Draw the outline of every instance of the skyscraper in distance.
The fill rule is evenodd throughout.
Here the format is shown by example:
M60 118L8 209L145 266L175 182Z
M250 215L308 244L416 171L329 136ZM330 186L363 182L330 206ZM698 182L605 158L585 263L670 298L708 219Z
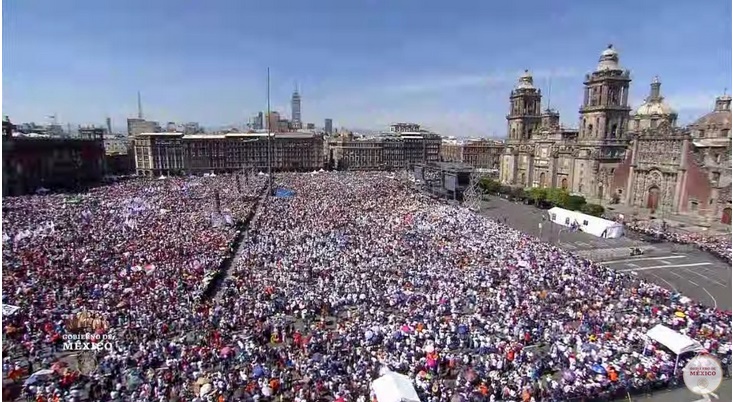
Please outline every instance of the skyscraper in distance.
M291 99L291 107L292 117L291 117L293 128L297 129L302 128L301 109L301 97L298 91L297 83Z
M324 131L329 135L333 133L333 126L332 119L328 118L326 118L325 121Z

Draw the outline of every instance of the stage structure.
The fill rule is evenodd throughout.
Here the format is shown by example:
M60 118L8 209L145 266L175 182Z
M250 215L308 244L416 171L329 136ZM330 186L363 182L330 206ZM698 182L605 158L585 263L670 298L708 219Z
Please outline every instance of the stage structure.
M474 168L469 165L456 163L440 162L433 162L435 163L419 164L415 165L414 170L415 179L419 181L419 185L422 190L436 197L463 202L466 192L471 186Z

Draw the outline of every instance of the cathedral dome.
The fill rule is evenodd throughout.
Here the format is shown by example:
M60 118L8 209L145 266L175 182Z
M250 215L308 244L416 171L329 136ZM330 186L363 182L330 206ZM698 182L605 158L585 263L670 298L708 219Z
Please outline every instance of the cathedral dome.
M677 114L665 101L661 94L661 83L656 76L650 86L650 93L644 101L642 105L638 107L632 116L632 120L629 121L629 127L630 131L642 131L648 129L656 129L662 122L666 122L671 127L676 126Z
M645 102L636 110L635 114L641 116L652 116L657 115L664 116L669 115L676 114L674 110L665 102L661 101L662 102Z
M703 116L694 122L693 125L703 128L704 127L713 127L726 128L730 129L731 123L731 96L723 96L716 99L715 109L711 112Z
M599 63L597 67L596 71L617 70L621 70L619 63L619 57L618 52L614 49L613 45L609 45L602 53L599 59Z
M661 83L658 77L655 77L650 86L650 92L648 96L644 101L644 103L633 113L637 116L669 116L677 114L665 101L661 94Z

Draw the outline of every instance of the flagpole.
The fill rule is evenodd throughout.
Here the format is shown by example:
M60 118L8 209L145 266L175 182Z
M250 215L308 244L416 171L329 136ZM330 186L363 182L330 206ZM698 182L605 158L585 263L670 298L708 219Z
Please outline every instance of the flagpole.
M271 145L272 141L271 116L270 93L270 69L268 66L267 71L267 125L268 129L267 146L268 173L268 196L272 196L272 152Z

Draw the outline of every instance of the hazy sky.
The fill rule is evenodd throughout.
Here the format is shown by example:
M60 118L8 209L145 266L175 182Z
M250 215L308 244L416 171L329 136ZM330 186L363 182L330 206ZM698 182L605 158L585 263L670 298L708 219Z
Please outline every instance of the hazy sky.
M322 126L324 117L332 117L336 126L376 130L396 121L413 121L444 134L460 136L505 136L509 93L523 69L531 69L547 103L550 75L552 79L551 105L560 110L563 123L576 127L584 74L595 68L600 53L612 42L620 53L621 64L632 71L632 102L635 107L645 98L652 77L660 75L663 93L685 123L706 112L731 81L731 1L552 0L494 1L382 0L290 0L272 1L214 0L200 1L146 0L105 1L3 0L3 112L15 122L48 122L47 116L56 113L61 123L101 125L109 115L115 127L124 127L124 119L136 115L136 92L141 90L145 117L164 122L197 121L206 126L241 124L266 105L266 67L271 67L273 109L290 116L289 99L296 80L301 88L303 120Z

